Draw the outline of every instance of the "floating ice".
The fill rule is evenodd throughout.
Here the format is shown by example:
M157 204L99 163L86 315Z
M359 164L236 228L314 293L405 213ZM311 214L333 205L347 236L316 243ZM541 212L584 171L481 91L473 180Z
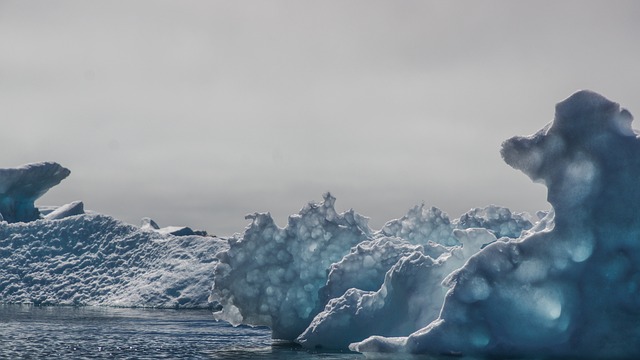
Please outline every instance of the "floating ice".
M344 268L346 262L357 264L358 259L363 263L370 257L382 259L381 253L388 257L376 265L385 270L382 284L377 291L364 291L372 287L367 280L358 284L353 281L345 281L341 288L353 287L340 296L329 301L324 310L316 316L307 329L298 337L297 342L308 348L346 349L349 344L371 335L398 336L407 335L419 329L437 318L447 289L441 284L447 275L464 264L469 257L481 249L485 244L495 242L495 235L486 229L474 228L463 230L456 230L452 233L462 245L446 248L432 242L424 247L429 248L445 249L436 258L426 255L423 247L409 244L405 240L383 238L360 244L340 262L332 266L332 273L338 268ZM361 277L371 268L353 266L345 268ZM330 275L328 288L334 282L339 284L345 278L333 279ZM386 268L384 264L393 264Z
M352 211L337 214L334 208L335 198L326 193L322 204L310 203L296 215L290 216L286 228L279 228L268 213L247 216L252 222L243 235L229 239L229 250L218 254L219 261L215 269L215 281L211 299L223 305L223 310L215 314L216 318L235 324L265 325L271 327L274 339L293 340L303 331L325 304L319 297L319 290L326 284L328 268L348 253L351 247L369 238L371 234L366 219Z
M511 138L503 144L502 155L507 163L548 187L548 200L553 206L550 212L540 212L537 219L496 206L473 209L454 221L437 209L418 205L402 218L388 222L379 232L371 232L359 222L344 223L332 208L333 200L306 208L284 229L278 228L267 214L255 215L250 229L230 242L230 250L222 254L216 272L213 296L225 306L218 317L237 323L273 326L275 338L293 339L307 348L346 349L367 353L396 352L431 355L573 357L637 357L640 353L640 253L640 222L637 214L640 210L640 141L631 127L632 116L618 105L590 91L580 91L557 105L555 120L532 136ZM329 227L348 233L336 246L334 236L324 237ZM314 251L333 246L330 258L315 257ZM312 224L299 220L306 217L321 219ZM316 274L311 283L308 273Z
M631 128L631 115L617 104L589 91L580 91L557 105L555 120L533 136L509 138L503 145L502 154L507 163L548 186L548 200L555 210L533 228L524 232L524 238L491 244L469 259L465 265L447 278L449 289L439 318L407 337L388 338L375 336L351 345L351 349L361 352L397 352L483 356L514 356L606 358L634 358L640 354L640 241L640 222L638 216L640 200L640 140Z
M202 236L171 236L172 232L187 235L200 234L188 228L175 228L180 231L148 231L126 224L111 217L90 212L85 213L83 202L77 201L58 207L34 208L34 200L69 175L70 171L55 163L36 163L13 169L0 169L0 210L5 222L0 222L0 303L27 303L57 305L96 305L186 308L209 307L208 297L216 253L227 248L226 241Z
M19 222L27 222L35 220L39 218L40 214L38 210L34 205L35 200L42 196L52 187L58 184L71 173L69 170L56 163L50 162L28 164L17 168L6 168L0 169L0 219L10 223Z

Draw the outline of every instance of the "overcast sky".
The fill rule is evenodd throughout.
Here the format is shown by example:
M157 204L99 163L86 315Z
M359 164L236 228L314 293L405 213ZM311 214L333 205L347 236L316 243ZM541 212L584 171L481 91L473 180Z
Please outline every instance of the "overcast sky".
M578 89L592 89L640 115L640 1L198 1L10 1L0 0L0 168L40 161L57 161L73 173L37 202L42 205L58 205L82 199L86 208L108 214L136 225L145 215L164 225L188 225L220 236L242 231L248 223L245 213L270 211L281 227L288 216L329 190L336 198L339 212L352 208L369 218L374 229L421 203L442 208L454 218L471 208L495 203L521 212L548 208L545 188L503 163L498 152L502 141L512 136L531 134L553 119L554 105Z

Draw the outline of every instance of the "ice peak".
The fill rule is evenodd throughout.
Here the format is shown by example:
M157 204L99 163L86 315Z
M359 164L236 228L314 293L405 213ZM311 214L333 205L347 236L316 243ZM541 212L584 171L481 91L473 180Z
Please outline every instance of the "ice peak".
M33 163L14 168L6 168L0 169L0 213L6 222L27 222L35 220L40 217L39 211L34 205L35 200L45 194L49 189L58 184L70 174L70 170L54 162L42 162L38 163Z

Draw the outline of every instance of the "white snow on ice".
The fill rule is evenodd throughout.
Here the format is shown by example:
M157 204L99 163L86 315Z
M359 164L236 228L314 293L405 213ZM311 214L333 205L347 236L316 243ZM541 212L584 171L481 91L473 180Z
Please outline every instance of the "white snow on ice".
M228 246L225 241L210 237L165 235L126 224L111 217L94 213L88 213L55 220L44 219L26 223L14 223L0 222L0 302L11 303L29 303L47 305L99 305L132 307L203 308L208 307L209 286L213 281L214 254Z

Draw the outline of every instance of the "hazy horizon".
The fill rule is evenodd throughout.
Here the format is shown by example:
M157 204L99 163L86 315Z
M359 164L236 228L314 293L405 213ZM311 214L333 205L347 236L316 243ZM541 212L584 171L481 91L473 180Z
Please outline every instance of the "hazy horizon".
M592 89L640 115L640 47L638 43L640 3L632 1L549 1L527 2L499 1L456 2L438 1L233 1L0 1L0 105L2 119L0 167L12 167L31 162L55 161L70 169L72 174L38 201L38 205L60 205L81 199L87 208L135 224L149 216L162 225L188 225L221 236L244 230L246 213L270 211L280 226L310 200L320 201L327 190L337 198L336 206L341 212L350 208L371 218L370 225L376 229L420 203L441 208L454 218L471 208L495 204L519 211L547 210L546 189L504 163L499 155L500 143L511 136L531 134L553 119L555 104L580 89Z

